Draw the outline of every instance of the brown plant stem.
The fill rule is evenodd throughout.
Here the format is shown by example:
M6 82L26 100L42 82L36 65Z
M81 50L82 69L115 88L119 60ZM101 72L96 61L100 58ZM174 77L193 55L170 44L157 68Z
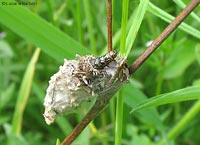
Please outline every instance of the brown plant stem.
M192 0L188 6L174 19L172 23L167 26L167 27L154 41L138 58L131 66L129 69L130 74L133 74L147 59L161 44L181 23L189 14L200 2L200 0ZM74 129L64 140L62 143L62 145L70 145L72 142L95 117L104 109L106 105L98 104L101 102L97 101L96 102L94 105L82 120ZM113 36L108 36L108 48L111 48L112 48L112 37ZM108 14L109 17L108 20L111 20L113 16ZM111 33L108 32L109 35L113 32L110 29ZM109 26L113 24L108 24L108 27L111 27ZM108 4L109 2L111 0L108 0ZM113 49L109 50L109 49L107 50L110 51Z
M62 143L62 145L70 145L70 143L74 141L74 140L83 130L95 117L96 119L96 117L105 107L105 105L99 105L96 103L100 103L98 101L96 102L95 103L91 109L84 117L80 123L76 125L76 126L70 134L66 137Z
M107 33L108 41L108 52L112 51L112 0L107 0L107 24L108 22L107 26L108 28L106 29L108 29Z
M186 8L170 23L165 29L152 43L136 60L130 67L129 70L130 74L133 74L147 59L162 43L164 40L168 38L168 37L181 23L193 10L194 9L197 7L200 2L200 0L192 0Z

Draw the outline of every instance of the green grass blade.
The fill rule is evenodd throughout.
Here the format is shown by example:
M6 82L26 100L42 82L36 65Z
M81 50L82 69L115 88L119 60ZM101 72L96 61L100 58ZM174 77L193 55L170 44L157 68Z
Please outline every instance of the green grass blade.
M88 53L90 52L81 45L70 37L65 34L52 25L45 21L34 13L19 5L13 6L8 6L10 5L6 6L0 6L0 23L4 25L19 35L26 40L34 44L39 47L45 52L49 55L58 60L63 60L63 58L74 58L75 54L79 54L83 55ZM2 0L0 0L0 2L5 2Z
M58 138L56 141L56 145L61 145L60 140Z
M136 88L131 84L127 84L123 86L124 98L124 103L130 107L134 106L132 105L136 105L140 102L144 100L147 100L147 97L143 92ZM139 116L142 120L143 120L145 124L150 124L154 126L159 130L164 130L164 127L159 115L155 108L148 108L144 110L140 110L133 115ZM129 81L132 83L132 80Z
M90 10L91 10L89 0L83 0L84 8L86 16L86 18L88 26L88 30L90 41L90 47L93 53L96 54L96 51L95 40L93 27L92 18Z
M126 38L126 52L125 57L127 57L130 51L136 37L137 33L139 29L144 16L143 12L144 13L145 12L147 5L148 7L148 1L150 0L145 0L147 1L142 1L137 9L134 11L133 12L130 17L128 21L128 27L127 27L129 31ZM121 29L119 29L113 36L113 48L117 48L117 45L120 40L121 34ZM106 53L107 49L107 45L103 48L102 55ZM138 23L139 21L140 23L140 24Z
M177 5L183 9L186 7L185 3L181 0L173 0ZM198 22L200 23L200 17L196 14L193 12L191 12L191 16Z
M22 121L23 115L24 110L27 103L27 102L30 92L31 87L34 74L35 69L35 65L39 56L40 52L40 50L41 49L37 48L29 64L28 65L27 69L24 75L20 88L18 95L16 104L15 109L15 110L12 122L12 131L14 135L18 136L20 134L21 130Z
M117 97L116 117L116 121L115 126L116 124L115 129L115 145L121 145L122 130L123 126L123 102L124 104L123 99L123 89L121 89L118 94Z
M84 41L83 40L83 35L82 24L82 20L81 5L81 0L77 0L76 8L76 12L77 24L78 35L79 41L82 45Z
M127 58L128 54L129 54L134 42L136 38L136 36L138 32L143 19L147 9L149 2L149 0L141 0L139 5L136 11L135 12L134 18L133 18L131 26L129 31L128 34L126 41L126 51L127 49L125 57Z
M165 21L169 23L173 21L175 17L172 16L156 6L150 2L149 5L148 10L153 14L157 16ZM200 31L199 31L196 29L183 22L178 28L179 28L185 32L199 39L200 39Z
M63 3L62 4L59 9L55 12L53 18L54 22L57 22L59 19L61 15L64 11L64 10L66 7L66 3L65 2Z
M76 139L74 142L74 144L81 145L89 145L90 143L91 138L89 137L91 137L89 127L88 125L83 131Z
M7 144L10 145L29 145L29 142L23 137L25 136L19 135L19 137L16 137L16 136L12 134L12 126L9 125L11 124L6 123L3 125L5 132L5 134L4 134L8 139L8 143ZM5 145L6 143L5 141L0 141L2 142L0 143Z
M175 138L182 130L184 128L189 124L190 120L198 114L200 110L200 101L197 101L190 109L177 124L168 134L168 138L171 139Z
M70 130L71 132L73 128L68 120L62 116L63 117L58 117L56 121L56 122L64 134L69 134L70 132Z
M116 114L116 118L115 135L115 145L121 145L122 131L123 114L123 96L122 91L121 89L117 98ZM126 52L126 47L125 49L126 43L127 28L128 16L128 12L129 0L124 0L122 3L122 10L121 27L121 31L120 48L120 52L119 52L121 56L124 56Z
M174 139L180 134L183 129L187 127L190 121L197 115L198 115L198 114L200 110L200 100L198 100L190 109L177 124L172 129L167 135L167 137L169 140L173 140ZM163 145L164 144L164 140L161 140L159 144L159 145Z
M120 54L123 56L126 52L126 39L127 31L126 33L127 28L128 14L128 10L129 0L124 0L123 3L122 7L122 11L121 26L121 32L120 47Z
M169 79L176 78L184 74L186 69L195 61L195 45L193 41L189 40L180 40L180 43L178 43L174 44L174 48L176 48L172 50L172 54L166 59L166 61L165 65L163 69L163 78L165 79Z
M196 45L195 50L195 54L197 62L200 64L200 43Z
M9 85L6 89L1 91L0 98L0 112L1 114L1 110L4 109L4 106L5 108L10 101L13 95L15 87L16 87L15 84L16 83L13 83Z
M193 87L188 87L183 89L177 90L173 92L168 93L161 95L156 96L146 100L140 103L133 107L132 113L134 111L135 111L149 107L153 107L165 104L178 102L185 101L189 100L198 99L200 98L200 86L191 86Z

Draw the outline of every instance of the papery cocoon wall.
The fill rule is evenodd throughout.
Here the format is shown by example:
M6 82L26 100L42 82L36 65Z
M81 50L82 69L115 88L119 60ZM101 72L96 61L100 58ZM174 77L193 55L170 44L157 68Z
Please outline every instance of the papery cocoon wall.
M111 52L101 57L95 57L91 55L81 56L77 55L78 60L64 60L64 65L59 67L59 71L51 77L44 101L45 110L44 115L46 123L50 124L54 121L58 114L69 113L73 111L77 108L81 106L85 102L89 102L99 97L103 96L112 91L122 84L128 80L129 74L126 62L123 58L116 58L116 53Z

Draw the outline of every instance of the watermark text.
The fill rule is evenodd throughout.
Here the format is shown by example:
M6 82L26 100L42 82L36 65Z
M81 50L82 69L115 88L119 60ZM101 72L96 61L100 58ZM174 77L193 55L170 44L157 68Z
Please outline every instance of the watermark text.
M37 2L28 2L22 1L16 2L18 1L13 2L9 2L5 1L3 2L2 3L1 1L0 6L13 6L17 5L15 6L20 5L26 6L33 5L37 5Z

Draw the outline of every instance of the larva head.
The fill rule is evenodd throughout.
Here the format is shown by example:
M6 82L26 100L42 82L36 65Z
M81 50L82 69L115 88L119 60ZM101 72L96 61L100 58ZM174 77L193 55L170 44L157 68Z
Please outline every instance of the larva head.
M117 52L113 50L114 51L111 51L108 53L112 59L115 59L117 55Z

